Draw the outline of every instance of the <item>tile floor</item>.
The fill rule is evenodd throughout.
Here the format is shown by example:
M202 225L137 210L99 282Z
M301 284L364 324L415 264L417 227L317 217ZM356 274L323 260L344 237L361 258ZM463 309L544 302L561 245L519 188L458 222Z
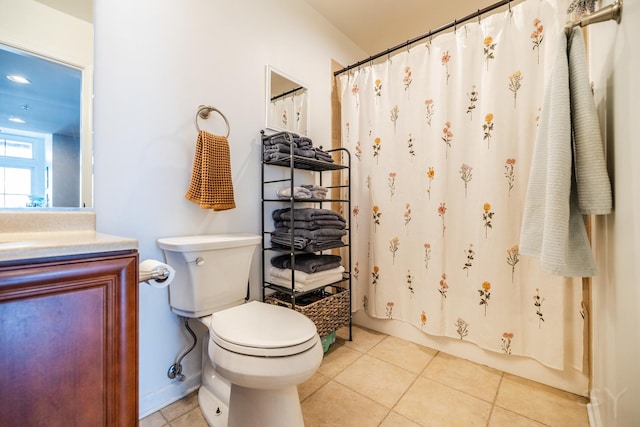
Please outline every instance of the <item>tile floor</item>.
M298 387L306 427L364 427L368 426L395 427L425 426L446 427L462 426L513 427L534 427L547 426L580 427L589 425L585 398L562 391L390 336L359 327L353 326L353 341L348 341L346 329L339 331L336 341L325 355L321 367L313 377ZM198 408L197 395L194 393L141 420L140 427L208 427Z

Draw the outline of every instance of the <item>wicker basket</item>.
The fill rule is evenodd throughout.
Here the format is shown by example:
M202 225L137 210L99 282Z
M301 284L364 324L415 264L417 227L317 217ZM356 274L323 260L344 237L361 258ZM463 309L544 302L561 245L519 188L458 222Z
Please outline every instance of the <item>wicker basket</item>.
M303 314L312 320L316 326L319 336L325 336L335 331L341 327L349 324L350 318L350 293L349 289L335 287L336 293L329 293L322 290L308 294L303 297L296 300L295 310ZM279 292L275 292L265 298L265 302L272 304L292 308L289 295Z

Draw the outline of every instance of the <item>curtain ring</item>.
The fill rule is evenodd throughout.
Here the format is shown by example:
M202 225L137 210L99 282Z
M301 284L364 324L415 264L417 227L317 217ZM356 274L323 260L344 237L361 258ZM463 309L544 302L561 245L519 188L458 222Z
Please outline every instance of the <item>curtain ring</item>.
M480 9L478 9L477 14L478 22L480 25L481 21L481 16Z
M454 35L457 31L457 19L454 19Z
M511 6L511 0L508 0L508 9L509 13L512 13Z

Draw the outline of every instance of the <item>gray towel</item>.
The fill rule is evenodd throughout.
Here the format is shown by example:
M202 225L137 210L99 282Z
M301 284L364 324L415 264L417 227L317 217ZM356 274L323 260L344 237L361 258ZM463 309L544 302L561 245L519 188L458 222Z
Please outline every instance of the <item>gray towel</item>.
M282 235L288 235L292 229L293 235L299 237L303 237L314 240L327 240L336 239L341 237L347 234L346 229L324 228L313 230L301 229L297 228L291 229L283 227L284 228L276 228L275 233Z
M295 265L294 269L309 273L314 273L328 270L339 267L342 260L340 256L336 255L304 254L301 254L295 256ZM290 255L281 255L271 258L271 264L275 267L283 269L290 269L292 264Z
M294 220L304 220L335 219L345 222L347 221L338 213L332 210L317 208L297 208L293 210L293 215L291 212L291 208L286 208L282 209L273 210L272 217L275 220L292 220L292 216Z
M575 62L573 66L579 68L579 49L572 49L567 59L567 38L561 34L552 72L546 87L540 123L534 149L524 210L519 247L521 254L538 257L544 270L552 274L567 276L594 276L595 266L582 217L578 207L578 194L572 168L572 137L571 102L575 111L585 112L583 103L593 103L591 96L570 97L569 84L569 62ZM580 31L574 31L571 35L574 47L580 42ZM596 116L589 125L594 133L600 134ZM586 149L595 150L581 145L582 141L577 139L575 144L580 146L576 152ZM586 75L586 69L576 70L572 75L581 74ZM584 126L584 119L580 118L574 125ZM589 156L582 153L581 162ZM593 189L587 189L586 194L590 193ZM576 136L582 132L577 130Z
M318 219L320 220L304 221L283 221L279 220L274 223L275 227L278 228L284 227L289 228L293 227L299 229L316 230L322 228L326 228L345 229L345 223L338 220L334 220L330 219L326 220Z
M571 116L574 138L575 171L577 186L578 205L581 213L599 215L612 213L612 200L611 187L606 168L604 150L598 118L588 77L585 48L581 29L574 28L569 41L569 78L571 102Z
M289 144L295 141L299 136L294 133L279 133L267 138L263 139L263 145L268 146L279 144Z

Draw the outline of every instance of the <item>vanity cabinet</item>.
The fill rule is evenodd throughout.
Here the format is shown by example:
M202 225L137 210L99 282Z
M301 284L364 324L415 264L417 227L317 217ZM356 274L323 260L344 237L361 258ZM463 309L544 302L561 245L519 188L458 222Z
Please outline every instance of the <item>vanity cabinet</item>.
M350 177L351 163L349 151L344 148L322 150L337 161L331 162L289 153L284 155L279 153L276 159L267 159L265 141L274 138L283 138L293 145L294 133L282 132L269 135L262 131L261 136L263 144L262 175L262 263L263 301L295 309L310 318L315 324L320 336L325 337L343 326L349 326L349 340L352 336L351 297L351 236L350 215L351 211L350 192ZM297 289L295 284L296 270L292 269L289 286L274 283L268 273L271 257L279 255L288 255L292 266L296 266L296 258L312 253L306 250L296 249L294 225L297 221L290 221L289 229L290 243L285 246L271 243L274 229L273 210L278 208L289 208L292 213L297 208L316 208L336 211L344 217L346 234L341 239L340 246L333 246L329 249L316 251L315 253L340 253L345 271L341 274L341 278L331 283L306 287L303 291ZM305 181L311 179L328 191L326 198L298 198L295 189ZM290 197L283 198L277 196L278 186L290 189ZM278 168L284 173L276 177L267 177L267 169ZM300 174L310 174L306 178Z
M0 263L0 378L0 426L115 426L119 427L136 426L138 422L138 256L136 249L107 253L16 261L4 261Z

